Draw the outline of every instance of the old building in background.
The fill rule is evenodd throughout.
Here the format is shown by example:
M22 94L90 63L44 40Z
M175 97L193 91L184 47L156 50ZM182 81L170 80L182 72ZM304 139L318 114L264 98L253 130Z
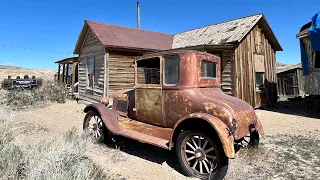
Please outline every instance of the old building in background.
M112 97L115 92L124 88L129 88L134 86L134 69L132 65L135 57L154 51L174 49L191 49L205 51L219 56L222 60L221 67L221 82L223 91L228 94L246 101L254 107L259 107L269 104L274 104L277 100L277 93L276 84L277 80L276 71L276 51L282 51L281 47L262 13L196 29L180 33L174 35L142 30L138 28L131 28L90 21L85 21L73 54L79 54L79 95L80 101L86 104L99 101L105 96Z
M303 75L302 69L300 63L299 65L295 65L288 67L284 67L286 68L277 70L277 85L278 95L280 96L284 96L292 98L300 96L304 96L305 86L305 79Z
M319 96L320 94L320 13L317 13L314 17L313 15L312 21L302 26L299 33L295 36L299 39L300 43L301 55L301 60L303 72L304 77L305 75L306 86L305 88L306 94L310 95Z

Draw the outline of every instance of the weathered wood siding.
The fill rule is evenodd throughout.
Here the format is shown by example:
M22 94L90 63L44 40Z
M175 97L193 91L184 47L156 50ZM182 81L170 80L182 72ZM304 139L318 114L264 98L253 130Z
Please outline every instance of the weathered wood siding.
M104 48L96 37L94 33L89 29L87 36L84 43L83 47L79 56L79 68L78 72L79 80L79 96L80 102L84 103L85 104L91 103L98 102L100 101L103 95L104 87L104 62L105 48ZM93 89L87 87L87 59L93 57L94 57L94 85Z
M239 98L249 103L254 107L259 107L265 105L266 103L271 104L276 103L277 98L276 81L277 83L276 70L276 63L275 52L266 38L262 30L256 25L251 31L240 43L238 47L235 50L234 58L235 58L235 71L234 95ZM265 90L260 91L256 89L256 72L264 72L265 76Z
M108 97L113 97L114 93L119 90L123 89L132 88L134 87L134 67L129 65L132 65L134 61L134 57L138 55L135 54L122 52L108 51L109 55L108 64L108 71L109 75L108 76L109 82L108 93Z
M224 51L221 56L221 73L222 89L226 94L230 95L234 95L234 55L232 51Z
M299 96L303 95L304 91L304 79L302 75L302 70L300 69L293 69L283 72L277 74L277 89L278 95L289 96Z
M304 47L308 57L308 68L309 74L305 76L305 93L309 94L310 95L320 95L320 69L314 69L314 62L312 50L311 45L311 41L309 37L305 37L301 39L304 45Z

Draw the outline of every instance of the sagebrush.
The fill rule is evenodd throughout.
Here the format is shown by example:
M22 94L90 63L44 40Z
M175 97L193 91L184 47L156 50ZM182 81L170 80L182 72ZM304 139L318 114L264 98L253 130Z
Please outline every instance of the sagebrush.
M6 116L7 112L1 111L0 116L0 179L40 179L53 180L77 179L81 180L88 179L109 179L100 167L96 165L87 157L86 153L92 145L90 138L83 134L79 133L74 129L64 134L63 138L52 141L44 142L38 145L33 145L26 148L19 147L15 142L15 137L18 133L10 126L10 116Z
M9 91L5 94L5 98L7 105L13 106L21 108L39 105L47 101L62 103L64 103L67 101L65 100L69 98L69 91L64 84L54 81L45 81L41 87L34 89L24 89L20 88L16 89L13 89Z

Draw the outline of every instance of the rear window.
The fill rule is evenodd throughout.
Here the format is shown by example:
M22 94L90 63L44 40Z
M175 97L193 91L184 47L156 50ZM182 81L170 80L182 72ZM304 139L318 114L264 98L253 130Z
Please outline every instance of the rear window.
M201 65L201 77L204 78L216 78L217 76L217 63L210 61L206 60L202 60Z

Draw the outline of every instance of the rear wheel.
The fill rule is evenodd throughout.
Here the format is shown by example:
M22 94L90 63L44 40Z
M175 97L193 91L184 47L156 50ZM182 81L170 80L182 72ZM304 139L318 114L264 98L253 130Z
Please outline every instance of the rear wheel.
M87 133L98 142L102 143L103 142L105 141L107 134L108 131L104 124L100 114L95 111L89 110L91 111L88 111L84 119L83 126L83 130Z
M228 166L228 159L225 155L223 150L220 144L216 142L215 138L213 138L205 133L197 131L183 131L179 136L176 145L176 151L179 163L184 174L188 176L195 177L202 179L223 179L227 172Z

